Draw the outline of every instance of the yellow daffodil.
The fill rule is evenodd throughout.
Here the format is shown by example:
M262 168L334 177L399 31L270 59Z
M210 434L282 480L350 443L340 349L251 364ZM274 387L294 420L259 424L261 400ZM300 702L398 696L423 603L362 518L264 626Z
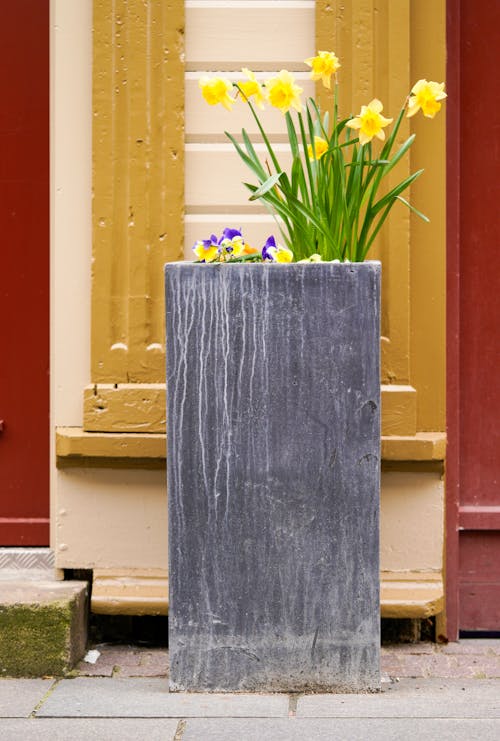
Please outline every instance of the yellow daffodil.
M439 83L422 79L413 86L408 102L408 108L407 117L411 117L421 109L425 117L433 118L440 109L442 104L439 101L447 97L444 91L444 83Z
M263 105L265 98L264 92L262 87L255 77L254 73L247 68L243 68L241 72L247 76L248 80L238 82L238 86L244 95L243 99L247 98L248 99L254 96L254 101L257 107L264 110L264 105Z
M232 85L230 81L224 78L216 77L211 78L203 77L199 81L199 86L206 102L210 105L214 105L221 103L227 110L231 110L234 100L229 94L232 89Z
M340 66L339 60L333 52L319 51L317 56L305 60L305 63L312 68L310 76L315 81L322 80L324 86L329 89L331 88L331 76L336 73Z
M346 123L348 127L359 130L359 142L363 145L371 141L374 136L381 140L385 140L385 133L382 128L393 122L392 118L386 118L380 114L384 107L378 99L374 99L366 106L362 106L360 114Z
M320 254L316 253L313 253L313 254L306 258L298 261L300 263L314 263L320 262L324 261Z
M279 109L285 114L292 107L301 112L302 106L300 100L300 94L304 90L296 85L294 78L287 70L281 70L277 76L270 79L265 83L267 97L271 105Z
M316 159L319 160L328 149L328 142L324 139L315 135L314 140L314 153L313 155L313 150L312 145L308 145L308 155L309 159L314 159L314 155L315 154Z

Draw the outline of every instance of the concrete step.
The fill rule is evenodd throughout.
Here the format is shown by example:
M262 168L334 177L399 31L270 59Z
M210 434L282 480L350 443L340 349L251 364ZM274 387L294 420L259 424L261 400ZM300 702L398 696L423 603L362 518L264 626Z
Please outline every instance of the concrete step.
M16 567L0 569L0 676L25 677L60 676L68 673L85 653L87 640L88 583L81 581L58 581L53 578L53 570L45 568L24 569Z

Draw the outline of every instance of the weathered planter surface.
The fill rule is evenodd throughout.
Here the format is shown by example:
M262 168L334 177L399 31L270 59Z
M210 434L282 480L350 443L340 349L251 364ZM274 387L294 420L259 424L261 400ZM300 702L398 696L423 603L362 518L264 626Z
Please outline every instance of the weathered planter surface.
M379 337L380 265L368 262L363 264L209 265L178 263L166 265L167 329L167 382L170 612L169 625L171 689L198 691L359 691L379 688L379 452L380 418Z

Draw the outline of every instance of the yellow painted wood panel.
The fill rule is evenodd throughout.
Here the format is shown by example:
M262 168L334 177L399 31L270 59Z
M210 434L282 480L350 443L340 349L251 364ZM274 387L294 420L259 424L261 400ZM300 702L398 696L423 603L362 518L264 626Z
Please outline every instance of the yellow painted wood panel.
M383 102L385 115L396 118L410 90L410 23L409 0L353 0L349 3L332 0L316 0L316 36L318 49L333 50L340 59L342 66L338 74L339 86L339 106L341 114L346 116L358 113L361 106L376 97ZM406 208L397 204L378 237L370 256L382 260L383 268L382 293L382 378L384 383L409 383L409 215ZM409 165L407 159L398 165L386 180L390 188L409 174ZM397 140L401 143L409 136L409 124L404 120ZM331 98L318 84L318 91L323 107L331 105Z
M79 427L59 427L56 431L56 453L59 465L63 465L73 459L114 459L121 458L164 461L166 454L166 433L98 432L88 432ZM414 436L381 436L381 458L385 461L414 461L423 462L443 461L445 457L446 437L444 433L418 433Z
M184 19L183 4L173 0L160 3L150 0L94 0L93 136L93 184L94 188L92 296L92 380L114 382L159 381L164 379L163 263L169 260L182 258L183 250L183 183Z
M125 432L164 433L166 426L166 398L165 385L161 384L97 384L86 387L84 394L84 429L88 432ZM382 386L382 435L411 435L415 433L415 392L411 387L405 386L394 387L390 386Z
M273 70L284 67L291 70L297 68L297 63L311 55L311 42L314 36L314 2L310 0L269 0L263 1L255 0L219 2L196 2L186 0L186 50L187 70L234 70L244 66L264 70Z
M420 430L445 430L446 373L445 369L446 327L446 153L446 101L433 121L419 115L412 118L412 130L417 136L412 152L412 169L427 168L423 175L412 187L412 201L431 219L428 225L412 215L411 222L411 266L410 275L411 297L411 376L413 385L418 387L417 423ZM411 4L411 42L412 46L411 69L412 81L424 78L441 82L445 80L446 42L446 6L444 0L420 0Z
M169 606L168 583L168 571L159 569L144 571L137 569L94 569L91 605L91 612L98 614L125 615L167 615ZM401 573L381 572L380 599L381 617L402 618L425 618L439 613L443 609L444 593L442 574L438 573Z

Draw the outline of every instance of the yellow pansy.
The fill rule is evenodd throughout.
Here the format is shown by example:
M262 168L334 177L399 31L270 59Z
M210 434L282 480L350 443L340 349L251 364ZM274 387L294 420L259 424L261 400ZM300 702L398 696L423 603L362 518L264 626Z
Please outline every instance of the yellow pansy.
M329 89L331 88L331 77L341 66L337 57L333 52L319 51L317 56L305 60L305 63L312 68L310 77L315 81L322 80L324 86Z
M412 117L420 108L426 117L433 118L440 109L442 104L439 101L447 97L444 91L445 82L439 83L422 79L413 86L408 102L408 108L407 117Z
M382 140L385 140L385 133L382 128L393 122L392 118L386 118L380 114L384 107L378 99L374 99L366 106L362 106L359 115L346 123L348 127L359 130L359 142L363 145L371 141L374 136Z
M238 82L238 86L246 99L254 96L255 103L260 109L264 108L265 95L262 87L255 77L254 73L247 68L243 68L241 72L247 76L248 80L244 81Z
M267 97L272 106L280 109L284 114L292 107L301 112L302 106L300 100L300 95L303 89L295 85L294 77L286 70L281 70L277 76L270 79L265 83Z
M274 248L272 247L268 249L268 255L270 255L273 262L282 263L289 263L293 261L293 252L285 246L279 246Z
M216 238L213 234L209 240L199 240L194 244L193 250L197 258L202 261L208 262L212 262L218 257L219 249L216 242Z
M232 85L230 81L224 78L216 77L211 78L207 77L202 77L199 81L199 86L206 102L210 105L214 105L221 103L226 109L230 110L235 101L229 94L232 89Z
M328 149L329 145L327 141L321 137L315 136L314 139L314 153L313 155L313 150L312 145L308 145L308 153L309 159L314 159L314 155L315 154L316 159L320 159L323 155Z

